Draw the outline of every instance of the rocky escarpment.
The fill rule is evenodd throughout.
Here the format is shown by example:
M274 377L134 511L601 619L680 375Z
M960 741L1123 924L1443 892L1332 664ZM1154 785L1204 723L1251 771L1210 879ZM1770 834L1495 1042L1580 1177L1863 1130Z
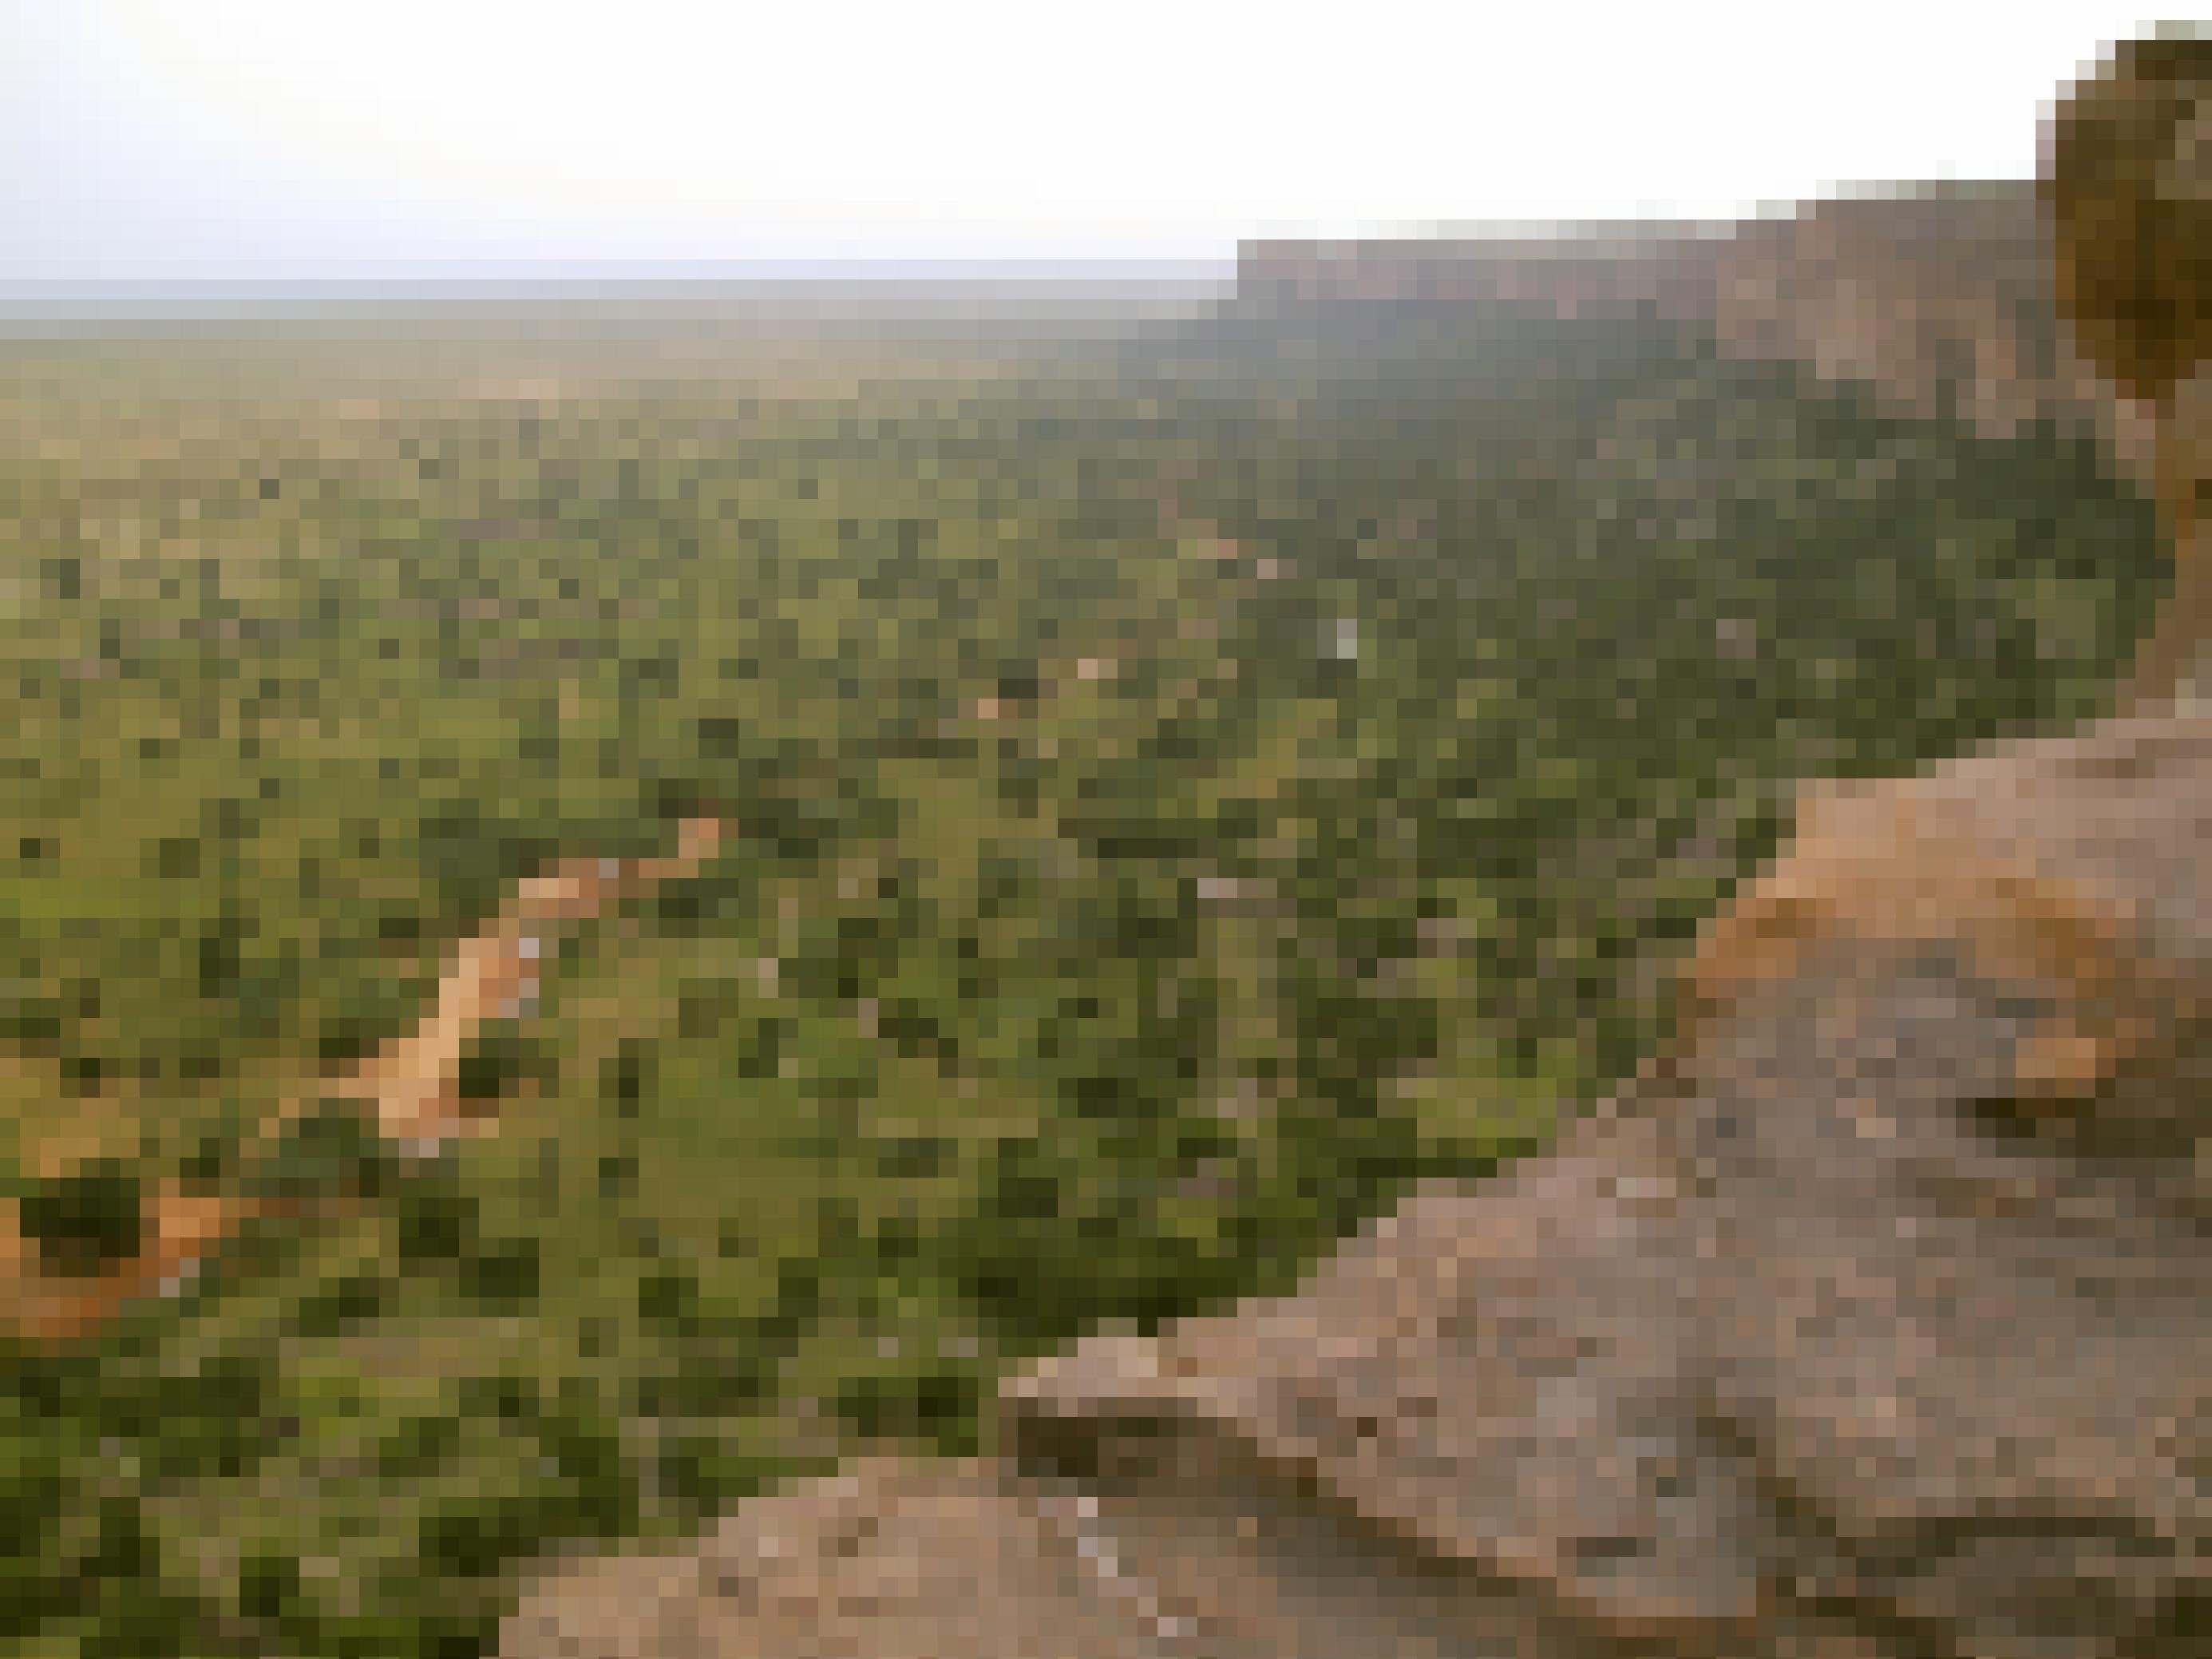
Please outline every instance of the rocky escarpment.
M2148 468L2143 414L2118 398L2077 356L2057 312L2049 229L2029 184L1904 187L1891 193L1817 201L1788 215L1716 226L1671 222L1538 234L1435 239L1249 241L1240 251L1237 292L1240 303L1401 302L1526 309L1575 319L1647 314L1711 327L1722 349L1750 360L1803 362L1822 380L1868 385L1896 413L1956 416L1987 435L2006 435L2039 420L2081 427L2100 435L2131 473Z

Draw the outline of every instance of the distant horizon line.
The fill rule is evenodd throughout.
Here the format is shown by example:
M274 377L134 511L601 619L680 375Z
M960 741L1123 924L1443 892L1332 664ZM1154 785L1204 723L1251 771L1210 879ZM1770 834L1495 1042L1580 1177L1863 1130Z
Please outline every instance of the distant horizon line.
M100 272L0 277L0 297L275 289L291 290L369 289L502 283L569 286L595 283L713 284L787 282L971 281L1000 279L1196 280L1234 276L1238 258L1235 252L1212 258L1132 256L1093 258L794 258L727 260L514 258L459 262L432 261L252 271L133 273Z
M1243 258L1256 247L1389 241L1591 240L1651 233L1723 235L1742 225L1794 216L1827 204L1887 199L1954 200L2010 196L2033 186L2031 179L1930 179L1923 180L1836 185L1805 198L1755 204L1726 217L1655 213L1632 217L1559 216L1549 219L1436 220L1363 225L1257 227L1211 253L1131 251L1080 254L792 256L738 258L507 256L349 261L161 271L98 270L0 276L0 303L137 295L373 292L498 283L572 288L592 283L633 284L1030 281L1211 281L1233 279Z

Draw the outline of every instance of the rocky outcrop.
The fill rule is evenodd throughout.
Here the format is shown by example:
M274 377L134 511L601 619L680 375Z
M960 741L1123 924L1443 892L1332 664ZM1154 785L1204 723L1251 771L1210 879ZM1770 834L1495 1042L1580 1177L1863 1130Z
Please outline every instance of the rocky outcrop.
M1768 894L1833 892L1838 847L1853 842L1918 904L1776 904L1765 955L1717 928L1691 976L1707 995L1676 1051L1543 1158L1477 1189L1431 1189L1349 1243L1297 1293L1141 1337L1094 1338L1004 1385L994 1458L938 1466L884 1459L748 1505L693 1552L562 1566L535 1586L504 1632L508 1658L965 1655L1950 1655L1986 1659L2180 1659L2212 1635L2205 1388L2212 1370L2203 1136L2212 1047L2212 883L2198 855L2212 827L2212 715L2187 707L1956 762L1904 782L1866 787L1762 884ZM2040 906L2059 892L2098 951L2039 948Z
M1299 1292L1146 1335L1089 1340L1001 1387L994 1458L935 1466L887 1459L749 1504L695 1551L549 1570L506 1626L507 1659L888 1659L895 1655L1271 1656L1695 1655L1700 1659L2180 1659L2212 1651L2212 709L2193 691L2206 568L2191 532L2207 467L2201 388L2205 92L2212 41L2132 46L2061 111L2050 188L2075 298L2106 374L2124 374L2160 411L2154 477L2177 548L2179 598L2136 679L2136 711L2071 736L2012 744L1905 779L1809 793L1798 842L1707 933L1686 974L1677 1042L1552 1152L1474 1190L1431 1189L1347 1243ZM1731 352L1789 358L1990 426L2114 412L2061 349L2033 195L2004 191L1818 207L1784 223L1627 245L1260 246L1245 253L1245 300L1425 301L1708 320Z
M2188 540L2205 431L2180 396L2202 355L2166 356L2155 368L2160 495L2181 551L2182 597L2132 713L2070 737L2014 744L1904 780L1814 792L1798 842L1709 930L1688 972L1678 1040L1555 1150L1480 1188L1429 1190L1348 1243L1298 1292L1142 1336L1097 1336L1004 1383L992 1457L939 1466L884 1459L749 1504L692 1550L549 1568L503 1630L507 1659L892 1659L893 1656L1365 1659L1375 1655L1843 1659L2181 1659L2212 1651L2211 1231L2212 711L2174 666L2203 647L2202 550ZM1908 406L1932 400L1991 427L2107 408L2060 350L2033 197L2023 190L1939 202L1828 204L1784 223L1632 245L1262 246L1246 252L1247 301L1407 300L1705 319L1730 351L1802 359ZM2212 64L2202 44L2124 52L2106 116L2065 117L2052 185L2062 222L2179 230L2094 250L2125 301L2089 313L2103 341L2195 342L2202 293L2154 256L2204 231L2197 111ZM2117 147L2152 184L2132 219L2094 211L2131 176L2097 158Z

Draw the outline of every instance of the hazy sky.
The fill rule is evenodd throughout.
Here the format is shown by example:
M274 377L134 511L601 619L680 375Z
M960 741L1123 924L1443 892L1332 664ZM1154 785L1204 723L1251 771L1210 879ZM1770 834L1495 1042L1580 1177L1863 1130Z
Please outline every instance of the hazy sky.
M491 261L1227 258L1243 235L1403 230L1453 222L1743 214L1851 184L1902 178L2028 177L2052 93L2147 15L2095 1L1806 6L1370 0L1334 6L1175 0L912 0L912 3L715 0L0 0L0 279L365 274Z

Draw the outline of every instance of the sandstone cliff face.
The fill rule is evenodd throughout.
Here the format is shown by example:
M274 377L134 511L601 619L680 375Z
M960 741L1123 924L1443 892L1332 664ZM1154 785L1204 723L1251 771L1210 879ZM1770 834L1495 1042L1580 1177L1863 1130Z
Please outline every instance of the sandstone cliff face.
M1248 242L1240 252L1237 295L1243 303L1404 302L1525 309L1577 319L1644 314L1712 327L1721 349L1750 360L1802 362L1827 382L1866 384L1892 411L1925 417L1950 413L1994 437L2043 419L2095 432L2130 474L2148 474L2148 436L2140 410L2113 396L2075 356L2057 313L2048 231L2027 184L1908 189L1892 195L1816 202L1788 216L1716 227L1662 222L1610 234L1438 240Z

